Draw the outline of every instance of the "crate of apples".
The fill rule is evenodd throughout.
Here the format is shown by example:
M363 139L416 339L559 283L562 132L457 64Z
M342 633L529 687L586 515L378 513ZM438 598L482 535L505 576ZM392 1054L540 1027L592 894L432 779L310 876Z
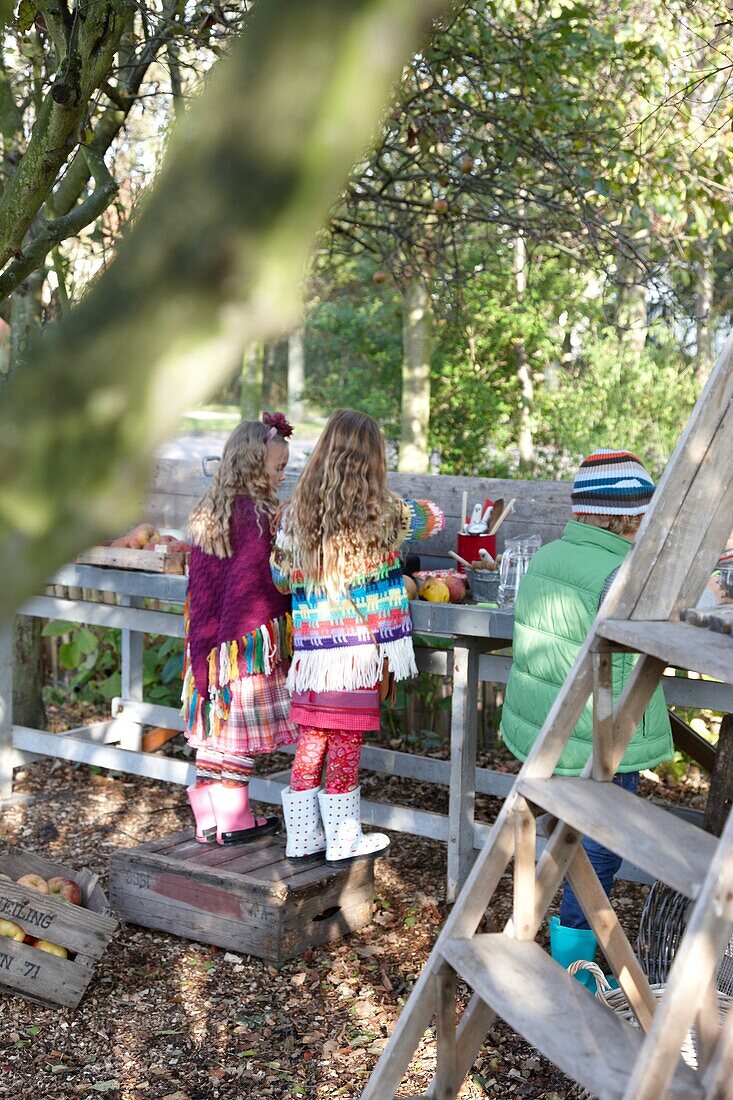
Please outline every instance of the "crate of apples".
M76 563L161 573L185 573L191 544L171 533L162 534L153 524L141 523L132 528L125 534L107 543L91 548L76 557Z
M94 962L101 956L118 925L95 875L86 870L78 872L15 848L0 854L0 988L55 1007L76 1007L92 975Z

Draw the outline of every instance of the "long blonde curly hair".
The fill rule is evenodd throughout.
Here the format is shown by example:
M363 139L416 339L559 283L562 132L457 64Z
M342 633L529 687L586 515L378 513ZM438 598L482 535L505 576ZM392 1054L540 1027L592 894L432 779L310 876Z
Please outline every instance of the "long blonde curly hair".
M300 477L287 512L286 526L293 540L295 560L303 572L306 586L323 585L330 596L340 595L356 576L364 571L385 546L394 542L400 527L400 501L388 488L384 440L377 424L368 414L340 408L332 413Z
M189 523L189 532L192 543L207 552L221 558L231 558L230 523L234 499L238 495L247 495L253 500L260 532L269 526L279 507L277 494L266 472L265 463L267 448L277 443L287 446L286 438L266 424L258 421L243 421L232 432L224 447L222 456L210 485L191 515Z

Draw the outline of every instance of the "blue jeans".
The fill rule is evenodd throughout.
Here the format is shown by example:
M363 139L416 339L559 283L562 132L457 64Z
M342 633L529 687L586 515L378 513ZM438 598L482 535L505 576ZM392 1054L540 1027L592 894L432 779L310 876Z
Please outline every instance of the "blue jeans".
M582 844L597 875L607 895L609 895L616 874L621 864L622 859L592 839L584 838ZM560 924L569 928L586 929L590 927L569 882L565 880L560 912ZM636 793L639 782L638 771L614 775L613 782L632 793Z

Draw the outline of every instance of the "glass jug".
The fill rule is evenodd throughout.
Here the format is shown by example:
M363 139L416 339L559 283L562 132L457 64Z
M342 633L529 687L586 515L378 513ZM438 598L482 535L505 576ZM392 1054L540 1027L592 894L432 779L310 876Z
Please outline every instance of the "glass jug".
M536 550L541 546L541 538L538 534L523 538L507 539L501 563L498 596L498 606L505 611L513 608L519 586L522 579Z

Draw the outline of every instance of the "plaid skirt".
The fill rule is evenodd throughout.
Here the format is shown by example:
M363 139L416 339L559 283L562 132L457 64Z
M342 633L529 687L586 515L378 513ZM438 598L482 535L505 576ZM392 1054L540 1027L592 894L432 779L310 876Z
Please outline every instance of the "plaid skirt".
M274 752L281 746L295 743L298 731L289 718L290 698L286 685L287 663L282 661L269 675L263 673L244 676L231 684L231 700L229 717L221 722L218 734L205 736L199 732L185 731L185 736L192 747L227 753L253 755Z

